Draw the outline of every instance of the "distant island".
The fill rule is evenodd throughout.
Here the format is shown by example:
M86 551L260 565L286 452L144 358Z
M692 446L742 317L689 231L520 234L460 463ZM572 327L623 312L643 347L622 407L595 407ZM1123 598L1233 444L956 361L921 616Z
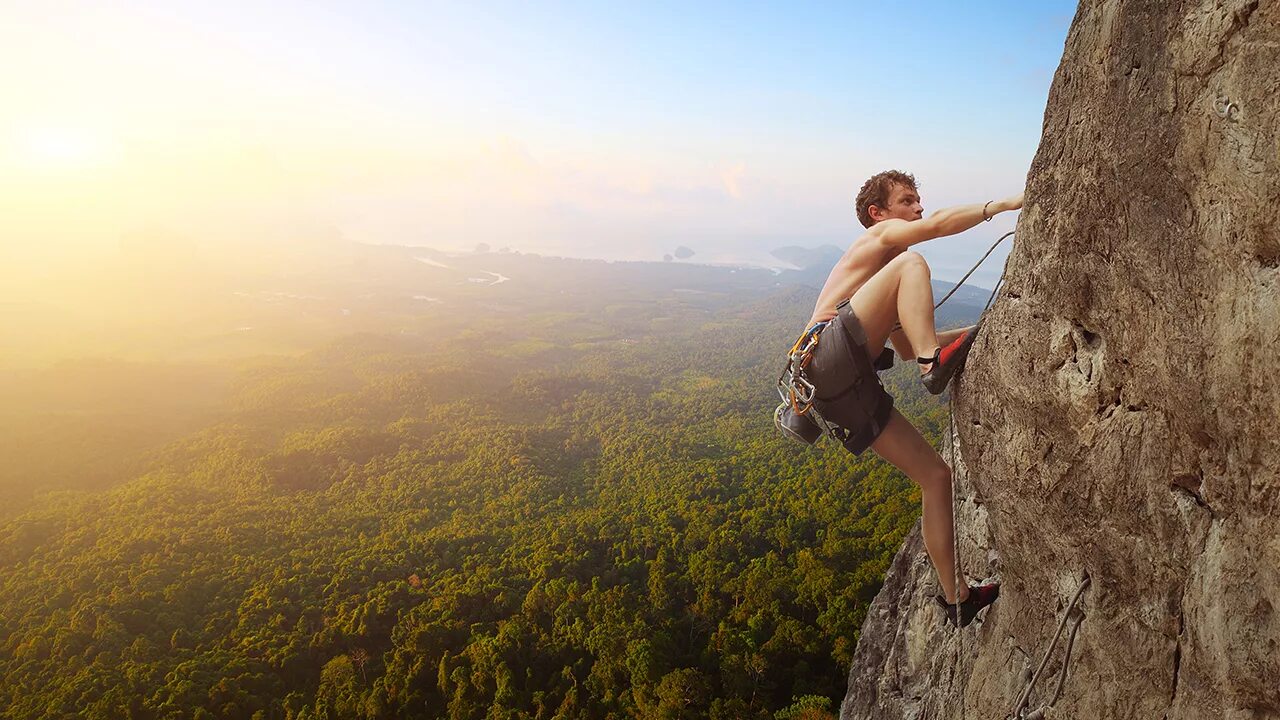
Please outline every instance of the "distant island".
M819 266L831 267L842 255L844 251L833 245L828 244L813 248L806 248L798 246L788 246L775 249L770 254L774 257L785 262L789 263L799 269L806 269Z

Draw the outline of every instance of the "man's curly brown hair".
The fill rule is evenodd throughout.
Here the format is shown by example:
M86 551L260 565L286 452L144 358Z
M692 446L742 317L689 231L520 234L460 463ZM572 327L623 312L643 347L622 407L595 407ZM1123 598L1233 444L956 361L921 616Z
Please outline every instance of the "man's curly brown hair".
M869 213L869 207L873 205L886 210L890 194L894 185L901 185L918 192L917 184L913 175L894 170L888 170L874 175L866 181L858 193L855 205L858 219L865 228L870 228L874 223Z

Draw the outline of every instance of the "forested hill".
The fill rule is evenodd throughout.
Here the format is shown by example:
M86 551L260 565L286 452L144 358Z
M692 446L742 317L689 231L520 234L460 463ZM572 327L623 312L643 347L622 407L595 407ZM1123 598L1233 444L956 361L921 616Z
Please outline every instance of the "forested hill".
M4 420L31 440L7 445L7 489L20 505L0 526L0 718L271 718L821 718L836 704L864 615L893 554L918 513L915 487L876 459L851 457L832 444L808 450L776 436L770 417L781 355L811 308L817 290L723 269L691 270L682 284L624 281L624 268L580 273L556 292L534 291L502 267L489 268L507 282L442 284L417 304L388 301L362 326L294 357L80 362L30 374ZM899 406L936 441L946 410L901 366L888 376ZM77 407L40 431L22 423L57 401ZM59 372L82 380L82 391L58 400ZM489 313L462 312L464 297L489 302ZM125 383L94 388L95 367ZM320 336L313 317L289 338ZM372 293L375 272L351 296ZM68 489L29 497L47 484ZM291 316L277 312L278 336Z

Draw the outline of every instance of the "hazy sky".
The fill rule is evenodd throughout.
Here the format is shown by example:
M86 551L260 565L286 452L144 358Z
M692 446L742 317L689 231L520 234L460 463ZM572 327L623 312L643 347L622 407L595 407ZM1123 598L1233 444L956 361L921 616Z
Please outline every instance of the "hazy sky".
M755 4L737 3L458 3L206 2L104 3L99 2L6 3L0 40L0 236L9 269L89 259L114 251L122 238L146 233L244 249L258 242L305 242L321 236L461 249L478 243L575 256L657 259L680 243L699 251L694 260L753 259L780 245L848 244L860 230L851 204L862 180L892 166L917 174L927 209L1000 197L1020 190L1038 141L1047 92L1075 6L1067 2ZM924 248L941 278L978 256L1001 225L995 222L954 241L935 241Z

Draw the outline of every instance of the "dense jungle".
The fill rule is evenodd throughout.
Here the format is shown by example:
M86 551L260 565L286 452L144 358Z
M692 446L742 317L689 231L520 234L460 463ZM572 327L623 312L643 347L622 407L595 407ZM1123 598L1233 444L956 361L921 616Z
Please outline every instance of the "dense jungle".
M187 280L126 278L135 305L110 309L146 322L65 324L62 333L95 332L109 351L70 357L49 340L37 361L5 369L0 432L0 718L833 718L863 619L895 551L919 515L917 488L871 453L855 458L827 438L812 449L780 437L770 420L783 354L807 318L826 268L775 271L665 263L605 263L492 252L447 255L423 249L363 246L291 274L252 279L204 269ZM913 368L901 363L883 376L901 409L938 446L947 427L946 404L921 390ZM966 289L938 313L942 325L971 322L987 294Z

